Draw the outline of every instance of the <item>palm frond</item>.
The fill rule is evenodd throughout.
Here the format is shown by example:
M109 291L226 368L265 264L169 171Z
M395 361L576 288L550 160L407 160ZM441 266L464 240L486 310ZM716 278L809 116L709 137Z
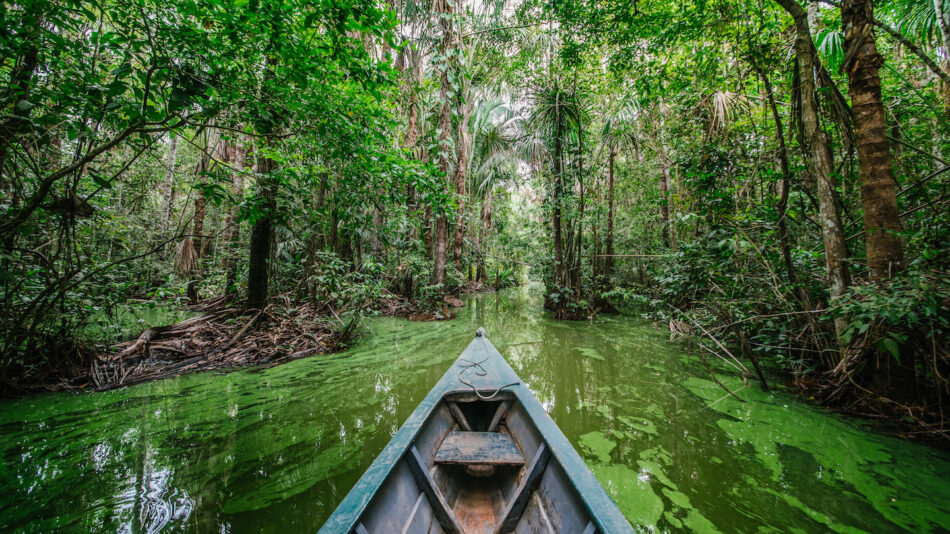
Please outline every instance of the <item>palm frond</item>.
M842 31L838 30L824 30L818 35L819 44L818 48L824 59L826 64L833 70L837 70L841 65L844 59L844 35Z
M937 24L936 6L932 0L911 2L905 10L898 24L898 30L909 37L913 37L925 42L931 42L936 38ZM943 0L944 6L944 10L950 10L950 1Z

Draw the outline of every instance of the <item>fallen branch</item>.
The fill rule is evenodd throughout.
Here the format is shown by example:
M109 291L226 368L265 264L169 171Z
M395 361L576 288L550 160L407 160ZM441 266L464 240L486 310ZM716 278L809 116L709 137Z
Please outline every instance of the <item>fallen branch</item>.
M263 312L263 310L261 310L256 313L233 338L227 343L220 347L219 351L224 351L235 344L235 343L241 339L259 318Z

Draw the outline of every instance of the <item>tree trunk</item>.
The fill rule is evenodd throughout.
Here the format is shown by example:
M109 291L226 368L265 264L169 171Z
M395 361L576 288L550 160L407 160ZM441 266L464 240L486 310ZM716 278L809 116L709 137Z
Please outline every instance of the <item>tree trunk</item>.
M662 228L662 236L664 244L667 248L671 248L675 251L675 237L670 216L670 185L671 181L670 170L671 160L665 138L665 121L664 114L666 110L661 96L659 104L659 144L661 151L660 158L661 162L660 185L661 197L662 197L660 209Z
M558 95L555 105L555 117L556 129L554 143L553 175L554 183L554 206L552 212L552 219L554 250L554 276L558 291L568 285L566 280L563 249L561 211L561 205L563 193L562 160L563 144L562 140L563 134L563 127L559 99Z
M271 252L273 227L273 220L276 211L277 179L272 175L276 167L276 163L265 155L258 155L257 172L262 195L262 214L252 228L249 261L247 297L247 308L261 310L266 306L269 287L269 260Z
M482 225L481 239L487 240L490 234L492 223L492 211L493 191L489 188L482 206L481 213L481 227ZM487 268L485 254L481 246L481 241L477 242L478 250L478 265L477 269L478 273L476 279L477 281L487 280Z
M583 229L585 209L585 189L583 169L583 153L584 149L583 138L583 125L579 116L578 119L578 178L580 198L576 237L576 250L571 272L572 286L579 292L583 284L582 270L583 246ZM575 298L580 298L579 294L575 292Z
M269 295L269 265L273 236L273 223L277 210L277 200L279 181L275 175L276 162L267 156L268 150L257 152L257 179L261 194L260 215L252 228L249 256L248 282L246 308L251 309L263 310L266 306ZM264 136L261 142L270 149L277 145L275 140L268 136L275 131L276 125L269 120L261 120L257 128ZM277 57L269 54L266 59L263 77L264 89L262 93L266 95L266 85L274 77L273 68L277 63ZM274 47L274 41L269 46Z
M191 272L187 286L187 295L192 304L199 302L199 286L201 278L203 260L207 246L204 237L204 225L207 209L207 200L202 189L195 194L194 205L194 213L192 237L192 241L195 251L196 259ZM207 142L201 155L196 170L196 182L200 184L206 183L207 178L206 174L213 168L213 157L217 151L218 137L213 129L207 132Z
M407 130L404 145L413 158L423 160L418 153L417 147L419 136L419 86L422 77L421 58L421 52L414 50L408 50L410 64L409 71L411 76L408 99L407 123ZM407 187L407 207L410 223L408 232L410 241L414 242L418 237L418 225L410 222L418 210L417 198L414 184L410 183Z
M889 278L903 267L903 248L899 233L901 229L896 194L896 181L893 173L878 71L884 60L876 48L873 31L873 8L870 0L843 0L841 11L846 53L843 69L847 72L855 126L862 200L864 211L864 225L868 267L872 279Z
M820 126L816 96L814 67L815 49L809 31L807 14L795 0L776 0L794 18L797 32L795 47L798 63L798 90L801 101L801 117L804 133L809 171L817 182L820 221L825 251L826 268L829 280L829 293L832 299L839 298L850 284L850 276L847 261L847 251L840 216L836 199L831 152L825 132ZM847 318L840 317L835 320L836 335L840 345L841 336L847 325Z
M449 78L449 71L451 65L448 59L448 52L453 47L452 12L452 7L447 0L436 0L434 7L439 18L439 25L442 31L442 37L440 43L440 55L444 58L439 66L441 70L440 85L440 100L441 104L439 115L438 166L444 177L441 185L443 189L448 190L448 180L451 175L451 152L452 143L450 139L451 121L451 105L450 98L451 84ZM447 215L444 206L440 206L436 217L432 241L432 250L434 266L433 277L433 284L441 284L445 282L448 245Z
M944 9L943 0L933 0L937 23L940 29L941 39L941 43L944 53L945 58L950 52L950 11Z
M175 187L174 176L176 161L178 136L170 133L170 139L169 152L166 161L166 172L163 190L164 195L162 208L161 221L161 230L163 235L167 233L173 201L176 192Z
M240 250L240 207L244 194L244 178L243 171L248 162L247 152L243 147L228 143L228 160L235 170L232 179L232 187L233 203L229 212L226 223L228 233L226 241L228 247L226 261L226 293L233 293L236 289L237 283L238 257Z
M198 287L200 282L201 270L201 266L203 255L204 240L202 236L207 201L203 194L198 193L195 197L194 204L194 213L192 242L195 250L196 259L191 271L187 285L187 295L191 304L196 304L199 300L199 292Z
M433 235L433 259L434 263L433 284L444 284L446 277L446 268L448 252L448 239L447 216L443 213L436 217Z
M664 159L661 170L660 177L661 207L660 205L663 244L669 249L672 245L671 226L669 204L669 190L670 174L669 165Z
M431 206L427 204L423 212L423 225L422 223L423 242L426 250L432 251L433 245L433 212Z
M380 204L384 193L382 189L378 189L377 196L373 211L373 230L371 247L373 255L377 261L381 260L383 249L382 237L385 223L383 210Z
M781 251L789 284L802 309L807 311L811 309L810 303L806 291L798 283L797 274L792 259L786 219L791 173L788 152L784 136L784 128L777 106L771 81L763 69L753 60L753 65L763 82L768 106L774 120L779 148L778 154L782 175L779 184L780 189L778 202L776 206L777 226Z
M458 149L458 154L455 175L455 186L458 204L456 216L454 236L454 261L457 268L461 269L461 260L464 237L466 227L464 218L467 207L467 175L469 154L471 139L468 129L471 105L463 102L460 94L458 101L458 108L459 120L457 129Z
M607 225L607 232L605 238L606 257L604 263L603 273L605 277L609 278L612 273L613 256L614 216L614 194L615 190L614 183L614 177L616 150L616 146L611 146L609 154L608 177L608 202Z

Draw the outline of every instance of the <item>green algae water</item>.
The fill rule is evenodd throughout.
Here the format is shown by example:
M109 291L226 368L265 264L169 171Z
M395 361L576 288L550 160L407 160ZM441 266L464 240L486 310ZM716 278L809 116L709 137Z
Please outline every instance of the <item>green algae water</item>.
M784 393L765 393L723 373L721 379L748 402L738 402L709 380L702 366L669 341L667 332L628 317L603 317L591 323L559 322L546 318L537 289L519 289L473 296L455 321L423 324L388 318L369 319L363 338L346 353L303 360L272 368L192 375L99 394L56 394L0 403L0 532L315 532L481 326L569 438L634 527L641 532L948 532L950 528L950 454L871 432L862 423L835 416Z

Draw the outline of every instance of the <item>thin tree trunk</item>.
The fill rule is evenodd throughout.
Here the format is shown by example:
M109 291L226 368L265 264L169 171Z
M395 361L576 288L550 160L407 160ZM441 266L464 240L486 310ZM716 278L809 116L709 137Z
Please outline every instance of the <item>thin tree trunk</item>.
M612 273L613 256L614 250L613 244L614 234L614 196L615 190L614 181L614 177L616 150L616 146L612 146L609 153L608 178L608 203L607 226L607 233L605 237L606 256L603 270L605 277L609 278Z
M780 196L776 206L779 240L789 285L793 288L793 293L803 309L807 311L811 309L810 303L806 291L799 284L795 268L792 259L786 219L791 173L788 152L785 140L783 124L777 108L772 85L766 73L753 59L753 65L763 81L767 102L775 124L779 148L778 155L782 173L782 177L779 183L780 191Z
M384 217L383 210L380 205L384 193L381 189L377 191L377 196L373 211L373 230L371 247L373 256L378 260L382 258L382 234L384 230Z
M451 66L448 59L448 53L453 45L452 16L452 7L447 0L436 0L435 6L442 32L442 37L440 43L440 54L444 59L440 65L442 71L440 79L440 98L438 154L438 166L444 177L442 187L447 190L448 185L447 181L451 174L451 148L452 144L450 140L451 120L451 113L449 69ZM432 250L434 266L433 277L433 284L441 284L445 282L448 245L447 215L442 206L436 215L435 226L433 230Z
M901 229L896 194L896 181L893 173L878 71L884 59L876 49L873 31L873 7L870 0L844 0L841 9L846 54L843 68L847 72L855 125L862 201L864 209L864 225L868 265L872 279L889 278L903 267L903 248L899 233Z
M431 206L427 204L423 212L423 241L426 250L432 250L433 246L433 212Z
M421 60L421 54L417 51L409 50L410 72L410 82L408 108L408 122L405 143L405 147L414 158L421 159L417 152L417 147L419 136L419 86L422 77ZM408 184L407 189L407 207L410 220L418 209L416 192L413 184ZM411 242L418 239L418 224L409 224L409 237Z
M661 162L660 185L661 196L662 198L660 209L662 228L662 236L665 247L675 249L675 237L670 216L670 185L671 181L670 172L670 164L671 160L665 138L665 107L661 96L659 104L659 143L661 150L660 158Z
M662 229L662 237L664 244L668 248L672 246L672 237L670 215L669 204L670 200L669 191L670 174L669 165L664 156L661 164L660 183L660 190L662 199L660 209Z
M202 189L196 193L194 199L194 211L192 241L195 251L195 262L192 268L187 287L187 295L192 304L199 302L199 287L202 271L202 264L207 246L204 236L204 225L207 209L207 200ZM203 152L200 156L196 171L196 181L200 184L205 183L207 179L206 175L213 166L212 157L217 151L218 137L213 129L207 133L207 142Z
M243 199L244 191L244 176L242 172L249 160L246 150L240 146L228 144L229 160L235 171L232 177L232 193L234 200L227 219L228 236L226 240L228 247L226 261L226 292L231 293L236 290L238 258L240 247L240 205Z
M467 175L469 154L471 139L468 128L471 107L469 103L463 103L460 96L458 103L459 120L457 129L458 147L458 153L455 177L455 187L458 198L458 205L455 224L454 241L454 260L457 268L461 270L461 260L464 237L466 228L465 221L465 213L467 209Z
M555 117L556 129L554 143L553 177L554 181L554 207L552 211L552 218L554 249L554 264L555 281L558 286L558 290L568 285L564 275L565 271L562 237L561 204L563 194L562 159L563 145L562 141L563 129L559 98L559 93L555 103Z
M580 197L579 210L576 235L576 250L571 272L572 282L572 286L579 292L583 284L583 278L581 274L582 269L583 247L583 228L585 209L585 190L583 170L583 152L584 148L583 139L583 125L580 118L578 118L578 177ZM579 293L575 293L575 298L580 298Z
M190 302L195 305L199 300L199 292L198 287L200 282L201 270L201 266L203 255L204 240L202 236L207 202L203 194L198 193L195 197L194 204L194 213L192 242L194 247L196 256L194 266L193 264L187 285L187 295Z
M941 41L945 58L950 52L950 11L944 9L944 0L933 0L937 23L940 29Z
M482 229L481 236L482 240L487 240L491 232L492 220L492 211L493 191L489 188L481 210L481 225ZM477 244L479 252L477 272L478 270L477 280L487 280L487 268L485 254L481 247L481 240Z
M171 135L168 155L166 161L166 172L164 184L164 195L161 218L161 230L163 235L167 233L173 203L176 192L174 178L177 150L177 145L178 139L177 135Z
M809 31L807 14L795 0L776 0L794 18L797 32L795 47L798 63L798 78L801 103L801 119L804 133L809 171L817 182L820 224L824 243L826 264L829 281L829 293L832 299L840 297L851 283L847 260L847 253L839 211L835 194L836 187L830 149L826 135L819 123L818 106L816 98L814 66L815 50ZM840 347L843 351L844 347L840 340L847 325L847 317L838 317L835 321L835 328Z

